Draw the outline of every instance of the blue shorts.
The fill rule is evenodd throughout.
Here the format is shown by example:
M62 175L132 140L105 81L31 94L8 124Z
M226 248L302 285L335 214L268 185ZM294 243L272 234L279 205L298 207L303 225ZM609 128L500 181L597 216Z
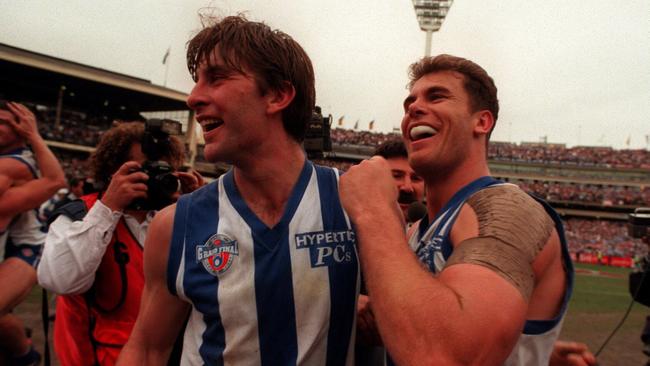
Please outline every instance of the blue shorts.
M22 244L16 245L7 241L5 249L5 260L11 258L16 258L22 260L31 266L35 268L40 260L41 255L43 247L43 244L34 245L28 244Z

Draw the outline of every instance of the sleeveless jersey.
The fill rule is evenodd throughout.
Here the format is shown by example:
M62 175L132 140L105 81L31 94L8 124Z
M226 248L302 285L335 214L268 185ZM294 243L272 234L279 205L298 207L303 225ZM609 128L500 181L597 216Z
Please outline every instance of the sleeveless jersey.
M426 215L421 221L416 233L409 238L409 245L415 252L419 260L433 273L441 272L453 251L453 247L449 235L462 206L474 193L492 186L507 184L486 176L476 180L459 190L436 216L429 226ZM553 220L561 242L563 260L566 273L567 286L561 309L556 318L549 320L527 320L522 333L516 345L504 365L513 366L518 365L547 366L554 343L559 335L562 323L573 288L573 265L570 258L561 220L555 211L545 202L534 197L543 206L548 214Z
M182 196L177 203L169 258L167 279L170 292L193 305L185 333L181 365L352 365L354 361L356 306L359 283L359 271L355 235L339 201L338 188L338 171L314 165L307 161L291 194L280 222L274 228L268 228L247 206L236 187L232 170L214 182L190 194Z
M33 209L19 214L14 217L6 228L0 228L0 253L4 258L4 251L6 242L11 242L14 246L27 245L33 245L35 246L44 244L46 234L41 230L42 224L38 218L38 209ZM12 158L26 165L29 169L35 179L40 176L32 151L26 148L22 148L0 156L0 158Z

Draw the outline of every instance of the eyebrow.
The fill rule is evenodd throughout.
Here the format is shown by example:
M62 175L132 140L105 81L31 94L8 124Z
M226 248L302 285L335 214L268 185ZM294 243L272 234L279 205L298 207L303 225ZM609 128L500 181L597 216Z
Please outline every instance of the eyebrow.
M425 94L429 94L440 93L447 95L450 93L449 89L442 86L431 86L425 90ZM404 99L403 104L404 109L413 102L416 98L414 94L410 94Z
M214 64L210 64L212 65L207 65L204 70L205 73L209 74L218 73L222 73L229 74L233 72L234 71L230 68L229 68L224 65Z

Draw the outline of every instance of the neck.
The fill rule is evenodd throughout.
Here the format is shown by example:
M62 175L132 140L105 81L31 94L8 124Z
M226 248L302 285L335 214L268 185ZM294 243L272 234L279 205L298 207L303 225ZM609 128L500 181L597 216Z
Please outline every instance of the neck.
M250 208L267 226L272 227L281 219L285 207L294 186L297 181L305 162L305 157L301 147L297 142L292 140L285 146L277 147L268 151L255 153L252 160L234 164L234 179L240 194Z
M464 162L445 174L439 174L432 178L425 178L425 182L427 195L427 212L429 220L433 220L434 217L453 196L458 191L468 184L477 179L484 176L491 175L485 158L478 159L466 159Z

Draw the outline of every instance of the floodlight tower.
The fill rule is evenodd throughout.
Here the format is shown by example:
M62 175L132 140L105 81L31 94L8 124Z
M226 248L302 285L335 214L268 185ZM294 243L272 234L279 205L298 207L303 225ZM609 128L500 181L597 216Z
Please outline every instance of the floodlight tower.
M426 32L425 55L427 57L431 55L431 46L432 34L440 29L445 18L454 0L412 0L418 22L422 31Z

